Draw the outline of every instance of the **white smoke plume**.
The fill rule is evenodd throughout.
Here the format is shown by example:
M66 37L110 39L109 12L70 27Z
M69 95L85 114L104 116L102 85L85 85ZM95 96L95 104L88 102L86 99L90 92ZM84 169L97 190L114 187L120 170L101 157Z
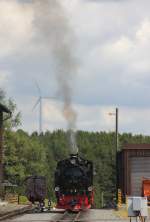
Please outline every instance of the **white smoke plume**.
M60 3L60 0L32 0L33 4L35 21L34 21L37 29L42 37L42 39L47 46L51 50L56 66L55 68L59 94L61 96L64 102L63 113L64 116L67 121L71 148L72 148L71 152L77 153L77 149L75 136L76 122L76 113L72 106L72 97L73 93L72 88L73 79L77 72L77 65L76 60L74 56L73 50L74 40L74 36L70 26L69 25L67 17L66 17L64 9Z

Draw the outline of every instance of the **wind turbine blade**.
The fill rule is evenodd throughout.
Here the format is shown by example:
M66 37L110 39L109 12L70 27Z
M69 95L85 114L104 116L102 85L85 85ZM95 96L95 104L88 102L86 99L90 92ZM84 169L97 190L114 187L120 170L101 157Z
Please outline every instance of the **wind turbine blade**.
M41 90L37 81L35 79L35 83L39 94L41 97Z
M41 99L41 97L39 97L32 109L32 112L34 110L39 103Z

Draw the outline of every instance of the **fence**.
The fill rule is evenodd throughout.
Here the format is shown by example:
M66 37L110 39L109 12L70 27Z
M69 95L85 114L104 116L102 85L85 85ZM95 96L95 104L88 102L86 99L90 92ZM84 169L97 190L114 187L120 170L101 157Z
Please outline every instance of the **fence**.
M5 200L9 202L10 203L14 203L19 204L19 195L17 194L6 194L5 196Z

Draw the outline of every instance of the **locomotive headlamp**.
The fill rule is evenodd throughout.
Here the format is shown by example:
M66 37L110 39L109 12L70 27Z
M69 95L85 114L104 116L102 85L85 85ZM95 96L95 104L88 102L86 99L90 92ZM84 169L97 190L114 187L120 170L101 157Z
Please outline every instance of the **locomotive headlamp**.
M89 188L88 186L88 191L90 191L90 193L93 189L93 187L91 185Z
M59 187L55 187L55 191L57 192L61 189Z
M39 206L44 207L44 203L43 202L39 204L41 205Z

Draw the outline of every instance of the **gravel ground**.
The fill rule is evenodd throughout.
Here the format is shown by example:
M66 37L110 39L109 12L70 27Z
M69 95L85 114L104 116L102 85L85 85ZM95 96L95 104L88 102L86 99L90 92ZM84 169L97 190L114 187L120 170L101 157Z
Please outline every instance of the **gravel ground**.
M22 205L12 204L8 204L6 205L2 206L4 205L0 206L0 216L1 216L8 213L13 212L13 211L22 209L28 206L26 205Z
M29 205L22 205L8 204L6 205L0 205L0 221L4 221L6 218L10 218L10 217L25 213L25 212L29 212L30 209L31 211L31 206Z
M110 222L120 221L124 222L122 221L127 221L128 219L129 218L125 219L122 219L119 217L118 216L116 213L117 212L113 210L103 209L92 209L84 215L83 213L82 218L82 220L85 221L109 221L107 222L111 221Z
M83 221L87 222L98 221L103 222L101 221L108 222L117 222L121 221L122 222L126 222L130 220L128 219L121 219L116 215L115 211L111 210L97 210L93 209L86 212L81 212L81 216L78 219L78 221ZM54 222L58 220L58 218L62 218L61 217L60 213L59 215L54 213L40 213L42 214L35 213L37 214L33 213L35 214L27 214L20 216L17 217L6 221L7 222L49 222L54 221ZM66 220L66 222L70 222L68 221Z
M42 221L47 222L52 221L54 220L55 222L56 216L58 219L58 214L50 213L35 213L33 214L27 214L20 216L19 216L15 218L9 219L11 220L7 220L4 222L44 222Z

